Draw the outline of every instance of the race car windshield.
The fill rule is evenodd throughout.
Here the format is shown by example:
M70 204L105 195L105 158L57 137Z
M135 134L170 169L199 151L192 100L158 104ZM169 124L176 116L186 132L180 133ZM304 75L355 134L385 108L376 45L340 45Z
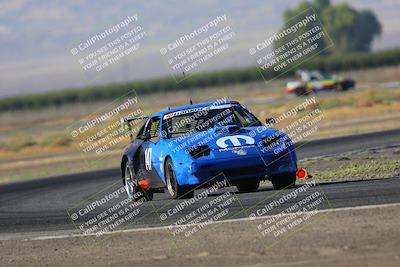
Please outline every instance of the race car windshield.
M235 125L239 127L259 126L263 125L255 116L239 105L233 106L234 105L224 108L215 107L211 108L197 109L192 112L187 112L183 111L184 114L178 114L164 120L163 129L164 138L178 137L182 135L192 134L197 132L206 131L211 128L220 127L228 125Z

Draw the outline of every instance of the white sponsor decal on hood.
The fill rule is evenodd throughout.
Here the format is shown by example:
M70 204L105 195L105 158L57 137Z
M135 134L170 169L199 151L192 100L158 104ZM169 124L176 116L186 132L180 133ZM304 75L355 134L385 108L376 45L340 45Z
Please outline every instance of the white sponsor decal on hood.
M251 145L255 143L255 141L252 137L244 135L234 135L232 136L227 136L219 138L216 142L217 145L221 148L227 148L228 146L232 146L232 145L236 147L236 146Z

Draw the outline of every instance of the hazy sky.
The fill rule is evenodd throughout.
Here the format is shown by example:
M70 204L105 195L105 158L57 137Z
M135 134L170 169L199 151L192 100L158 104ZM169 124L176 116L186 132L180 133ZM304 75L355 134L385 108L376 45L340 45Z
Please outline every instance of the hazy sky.
M94 1L76 0L65 1L53 0L0 0L0 97L58 89L139 79L169 75L169 71L165 64L165 60L158 51L168 43L202 25L218 15L227 14L229 24L235 33L230 48L217 60L207 65L205 69L231 68L251 65L253 62L248 53L248 49L267 35L275 32L280 28L282 21L282 12L287 8L296 6L300 1L296 0L242 1L193 0L179 1L131 1L127 0L113 1L98 0ZM138 24L143 28L147 35L137 53L124 58L112 67L98 73L84 71L78 63L78 58L69 51L88 38L118 23L125 18L134 14L138 15ZM383 26L383 35L375 40L373 46L375 50L399 46L400 40L400 0L355 0L346 2L358 9L370 8L376 13ZM335 3L344 1L331 1Z

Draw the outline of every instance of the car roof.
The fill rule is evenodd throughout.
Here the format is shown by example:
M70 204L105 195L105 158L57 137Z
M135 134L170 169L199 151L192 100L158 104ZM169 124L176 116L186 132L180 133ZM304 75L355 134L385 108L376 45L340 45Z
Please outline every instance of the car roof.
M168 109L154 114L149 117L161 117L161 118L166 114L189 109L200 108L211 106L216 106L230 104L239 104L239 102L235 101L213 101L215 102L210 102L194 104L190 105L183 106L171 109Z

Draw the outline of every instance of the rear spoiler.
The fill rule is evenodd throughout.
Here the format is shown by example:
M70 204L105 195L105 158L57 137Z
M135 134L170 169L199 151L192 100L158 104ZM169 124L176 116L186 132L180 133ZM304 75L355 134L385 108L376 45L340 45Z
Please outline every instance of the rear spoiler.
M147 116L141 116L139 117L132 117L120 118L121 128L122 129L123 129L125 122L128 125L129 133L131 140L133 140L133 135L131 129L131 122L137 120L142 120L150 118Z

